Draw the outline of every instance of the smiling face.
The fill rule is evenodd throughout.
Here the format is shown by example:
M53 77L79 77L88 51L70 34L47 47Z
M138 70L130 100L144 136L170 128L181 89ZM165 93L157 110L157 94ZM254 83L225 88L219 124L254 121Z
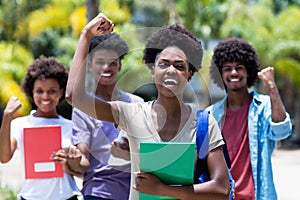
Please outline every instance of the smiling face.
M41 117L48 117L46 118L53 117L57 117L56 108L63 93L63 89L61 89L57 80L53 78L49 78L45 79L38 79L34 82L33 93L33 99L38 109L35 115Z
M238 91L247 89L247 77L248 77L246 68L242 63L238 62L225 62L222 67L222 76L225 86L226 84L227 91L233 91L237 92Z
M93 57L90 64L90 70L92 70L94 77L95 80L98 85L104 85L106 86L115 85L117 79L117 75L120 70L121 66L118 54L114 50L108 49L99 49L94 51Z
M176 95L182 95L183 90L187 82L191 77L192 73L189 69L189 67L186 56L183 51L176 47L167 47L159 54L155 63L154 69L152 70L152 74L156 84L158 91L163 95L168 97L172 97Z

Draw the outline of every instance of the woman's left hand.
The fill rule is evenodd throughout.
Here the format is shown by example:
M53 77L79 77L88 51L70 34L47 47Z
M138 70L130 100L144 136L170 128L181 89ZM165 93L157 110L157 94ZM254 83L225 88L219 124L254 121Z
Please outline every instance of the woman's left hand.
M137 172L136 174L135 172L136 180L136 184L133 186L135 190L136 190L143 193L155 195L160 195L160 191L162 191L162 188L164 185L157 177L148 173L141 172Z

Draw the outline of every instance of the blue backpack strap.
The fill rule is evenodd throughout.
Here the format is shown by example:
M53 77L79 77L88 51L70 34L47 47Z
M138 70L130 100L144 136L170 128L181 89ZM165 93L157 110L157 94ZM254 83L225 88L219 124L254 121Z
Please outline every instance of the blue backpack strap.
M208 151L209 142L208 141L208 118L209 112L205 110L197 110L197 123L196 142L198 155L199 159L206 159L206 158Z
M197 110L197 132L196 141L198 156L200 160L205 160L207 156L208 152L209 143L208 138L208 119L209 111L203 110ZM228 167L227 168L228 172L228 176L230 183L230 193L229 200L230 200L234 199L235 195L235 182L232 176ZM203 183L209 180L208 174L204 173L198 177L199 183Z

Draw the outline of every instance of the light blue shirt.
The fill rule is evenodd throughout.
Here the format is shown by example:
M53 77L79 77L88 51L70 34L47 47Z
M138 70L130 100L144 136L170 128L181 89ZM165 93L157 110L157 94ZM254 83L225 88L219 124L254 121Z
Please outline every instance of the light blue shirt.
M276 141L286 138L291 135L292 131L292 127L290 117L288 113L286 113L286 119L282 122L276 123L272 122L271 117L271 104L270 97L266 95L257 94L256 92L251 92L252 97L252 101L249 108L248 119L249 149L250 147L250 158L255 189L255 195L257 200L276 200L277 196L274 184L272 168L271 157L276 145ZM224 116L227 96L221 100L215 103L207 108L217 121L221 129L222 126L222 120Z

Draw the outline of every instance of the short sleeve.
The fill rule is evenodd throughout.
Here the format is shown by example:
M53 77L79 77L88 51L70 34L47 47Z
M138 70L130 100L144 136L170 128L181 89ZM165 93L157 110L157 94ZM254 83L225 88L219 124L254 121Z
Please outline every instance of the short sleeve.
M209 115L209 151L210 151L220 146L225 144L220 130L218 126L217 122L213 116L211 115Z

